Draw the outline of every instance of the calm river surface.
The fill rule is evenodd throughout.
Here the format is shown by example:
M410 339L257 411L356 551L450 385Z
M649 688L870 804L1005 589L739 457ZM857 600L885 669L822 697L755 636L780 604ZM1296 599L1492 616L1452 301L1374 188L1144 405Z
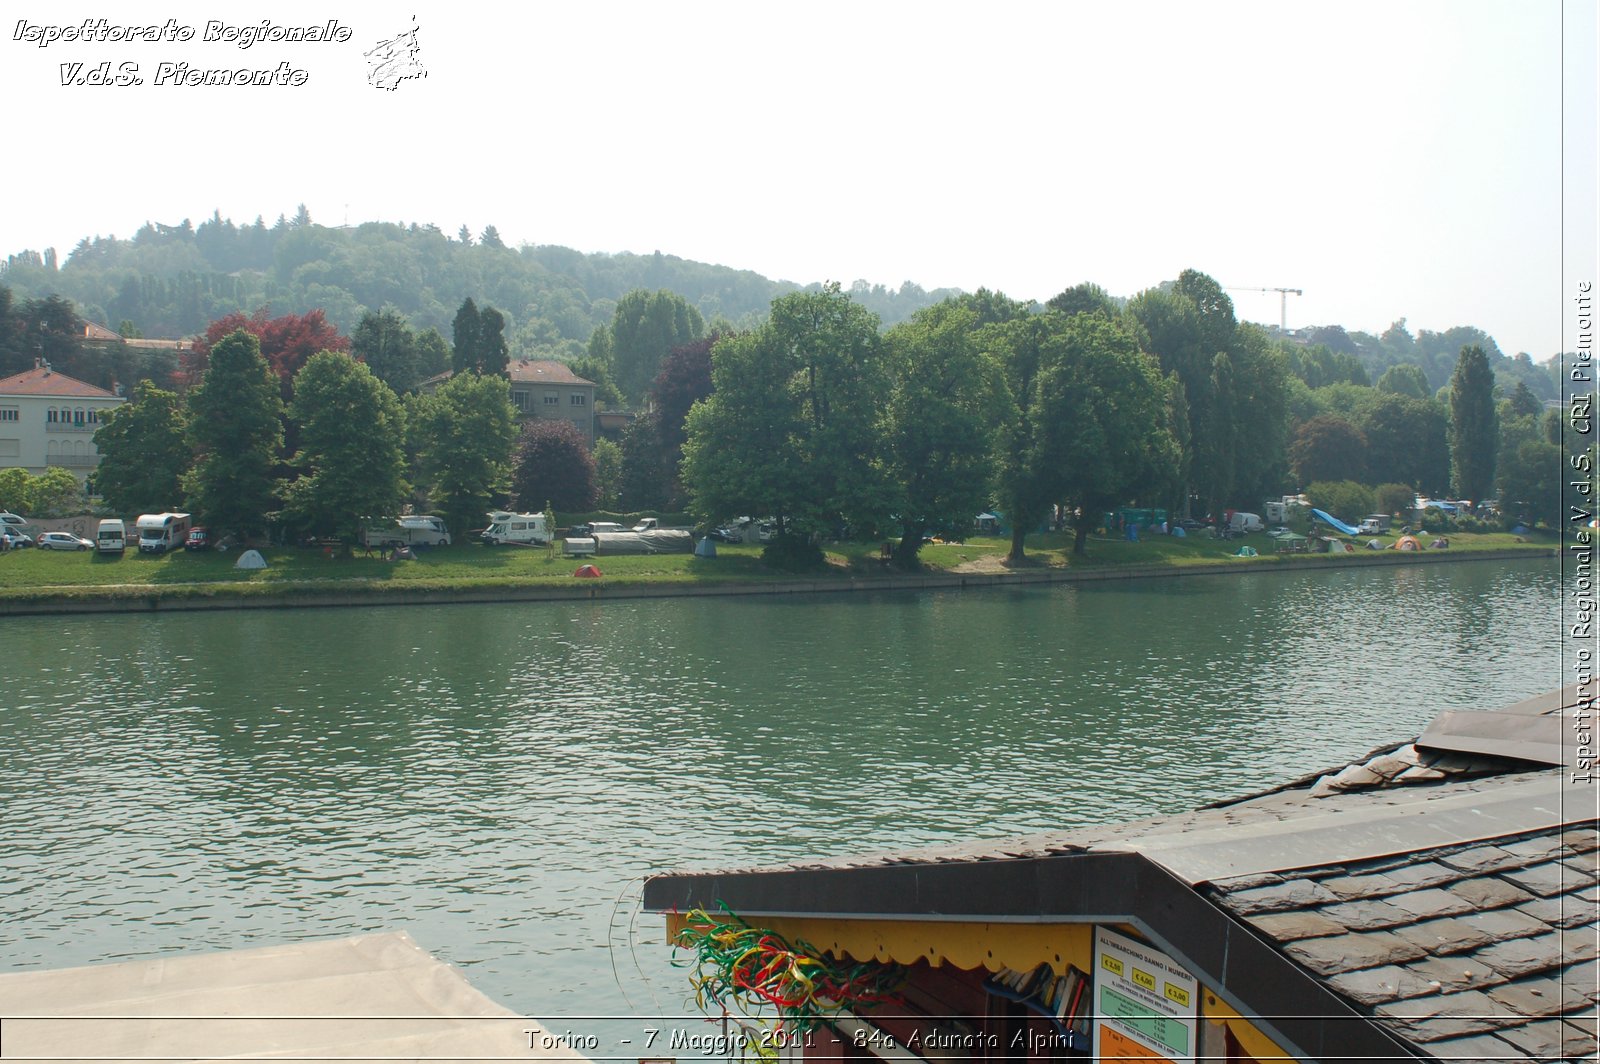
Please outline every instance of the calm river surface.
M1561 686L1554 561L1178 579L1038 590L265 612L0 621L0 814L0 970L52 967L402 928L507 1006L581 1031L606 1027L570 1017L684 1010L687 982L669 963L658 918L637 914L638 879L671 868L732 866L1026 832L1175 811L1279 782L1413 736L1444 706L1488 708Z

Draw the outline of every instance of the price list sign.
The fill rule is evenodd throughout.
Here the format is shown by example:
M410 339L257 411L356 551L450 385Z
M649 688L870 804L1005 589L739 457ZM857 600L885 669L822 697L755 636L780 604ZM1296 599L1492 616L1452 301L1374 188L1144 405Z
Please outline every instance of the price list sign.
M1110 929L1097 926L1095 945L1095 979L1094 1058L1099 1059L1145 1059L1172 1062L1196 1060L1198 981L1161 951Z

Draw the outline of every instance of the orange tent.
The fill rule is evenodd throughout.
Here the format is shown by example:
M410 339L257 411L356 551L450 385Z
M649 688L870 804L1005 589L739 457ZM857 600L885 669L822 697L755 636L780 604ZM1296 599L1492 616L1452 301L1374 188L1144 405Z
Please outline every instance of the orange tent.
M1406 551L1420 551L1424 549L1415 536L1406 535L1400 537L1393 545L1391 549Z
M576 569L573 576L577 578L600 578L602 575L601 571L593 564L584 564Z

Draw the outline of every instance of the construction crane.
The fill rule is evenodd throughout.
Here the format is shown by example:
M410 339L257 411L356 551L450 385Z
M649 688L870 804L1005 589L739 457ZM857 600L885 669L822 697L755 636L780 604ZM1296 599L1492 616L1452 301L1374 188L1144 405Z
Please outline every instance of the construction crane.
M1303 296L1303 290L1294 288L1275 287L1231 286L1223 286L1229 291L1280 292L1280 335L1286 335L1286 306L1288 293Z

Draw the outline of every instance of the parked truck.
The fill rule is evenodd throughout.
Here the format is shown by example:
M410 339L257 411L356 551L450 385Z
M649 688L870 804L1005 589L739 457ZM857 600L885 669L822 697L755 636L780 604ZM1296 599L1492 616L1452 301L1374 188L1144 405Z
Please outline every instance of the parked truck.
M125 549L127 536L125 522L117 517L99 520L96 537L96 549L98 553L123 555Z
M551 539L551 531L543 514L523 513L513 513L505 511L494 511L489 514L489 524L482 534L482 541L489 546L508 544L535 545L547 545Z
M443 519L433 516L418 515L370 521L362 532L362 545L371 548L379 548L405 546L418 547L446 546L451 543L451 537Z
M159 514L147 514L137 517L138 548L141 553L162 553L182 546L191 526L191 515L187 513L166 512Z

